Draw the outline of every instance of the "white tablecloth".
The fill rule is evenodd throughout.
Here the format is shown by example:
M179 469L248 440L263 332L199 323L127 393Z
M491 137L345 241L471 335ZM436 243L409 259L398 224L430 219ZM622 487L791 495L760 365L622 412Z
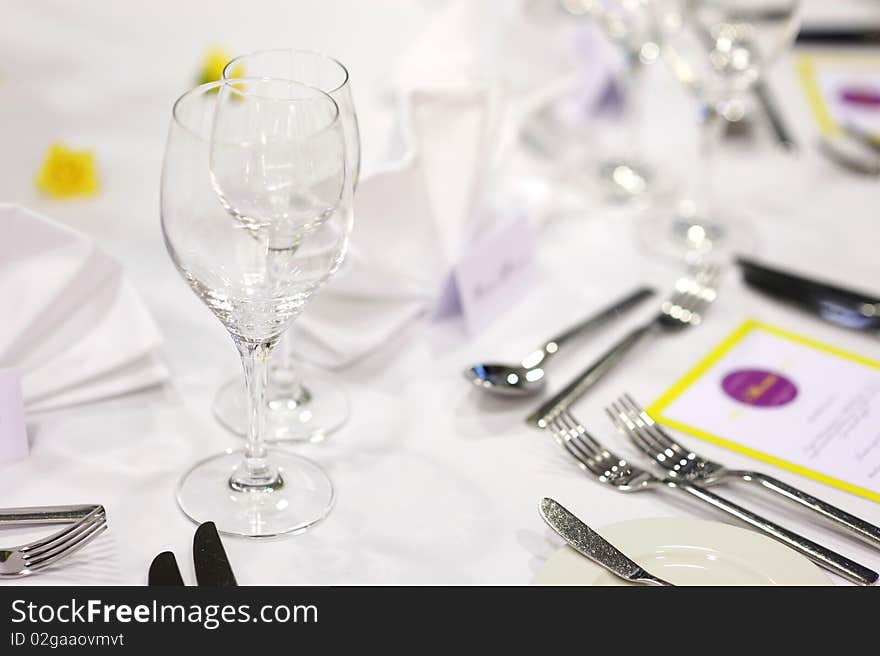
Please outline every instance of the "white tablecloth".
M64 580L144 584L149 562L158 551L172 549L188 570L193 526L177 508L173 494L178 477L195 459L240 443L213 420L209 407L219 384L239 372L235 351L222 326L185 286L165 253L158 222L158 180L171 101L188 86L202 52L216 42L237 53L264 47L292 46L327 50L350 65L361 120L366 170L383 160L395 117L380 86L401 53L430 21L443 2L324 0L292 2L88 2L10 0L2 6L0 77L0 200L19 202L86 233L124 263L163 331L173 383L162 389L29 418L32 456L0 470L4 506L100 501L110 512L112 567L86 568ZM338 502L328 520L304 535L268 542L226 541L241 583L304 584L383 583L527 583L556 544L536 512L540 497L554 496L595 527L638 517L685 516L718 519L712 512L660 494L623 495L587 479L549 438L523 423L533 404L481 398L460 376L463 366L483 358L512 359L561 326L641 282L670 284L679 269L648 257L637 246L634 218L623 209L600 206L552 219L542 230L539 247L540 281L536 289L479 335L468 339L458 321L423 322L374 355L335 375L352 400L352 420L323 445L295 447L326 467L337 488ZM878 182L848 175L812 154L813 127L791 72L791 61L783 61L771 79L805 148L800 158L784 158L767 145L731 147L721 170L723 193L757 221L762 254L771 260L867 289L878 288ZM755 316L880 359L880 343L870 337L837 329L745 291L731 270L712 314L699 330L647 344L577 406L578 415L597 434L630 453L602 414L602 405L624 390L648 403L747 316ZM656 90L647 106L652 151L667 167L663 173L679 180L693 160L693 106L659 66L651 74ZM96 149L104 190L92 199L58 202L39 197L31 182L48 143L57 138ZM817 524L811 517L773 505L755 495L737 493L735 497L877 569L880 554ZM585 342L576 353L551 365L551 386L556 389L627 328L622 321ZM879 505L761 463L761 467L874 522L880 522ZM686 437L702 453L734 466L754 466L747 458ZM646 307L626 318L627 326L652 310Z

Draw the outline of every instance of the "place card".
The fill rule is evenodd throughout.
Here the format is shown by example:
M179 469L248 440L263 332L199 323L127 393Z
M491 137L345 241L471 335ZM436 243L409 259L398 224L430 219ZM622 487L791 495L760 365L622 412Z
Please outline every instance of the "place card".
M25 458L28 454L29 448L25 425L20 373L15 369L0 369L0 463L9 462Z
M536 233L531 223L525 218L516 218L493 230L473 243L455 265L435 311L436 318L462 314L468 332L472 334L484 327L518 300L535 279L534 252Z
M755 320L748 320L712 351L647 409L658 422L867 498L880 502L880 361L873 360Z

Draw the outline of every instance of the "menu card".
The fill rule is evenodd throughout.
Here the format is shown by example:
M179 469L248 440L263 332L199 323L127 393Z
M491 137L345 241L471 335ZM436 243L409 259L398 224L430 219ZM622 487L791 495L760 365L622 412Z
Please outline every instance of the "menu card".
M840 132L843 126L848 125L880 140L880 54L869 54L850 52L816 52L801 55L797 61L797 74L811 110L821 132L827 136L832 136Z
M867 498L880 502L880 361L873 360L755 320L746 321L647 409L658 422Z

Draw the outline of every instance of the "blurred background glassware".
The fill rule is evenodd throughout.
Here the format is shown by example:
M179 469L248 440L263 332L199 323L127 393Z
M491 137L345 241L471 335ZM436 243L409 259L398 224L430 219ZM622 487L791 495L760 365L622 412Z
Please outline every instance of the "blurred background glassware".
M625 200L643 195L656 185L656 167L649 162L644 153L642 127L645 102L645 68L659 59L660 50L649 6L651 0L558 0L563 8L573 16L589 16L609 40L620 48L624 58L625 74L619 81L623 88L622 115L618 125L624 142L606 146L607 153L603 153L596 172L600 185L613 198Z
M242 78L205 84L186 93L175 102L163 165L161 191L161 223L166 246L177 269L193 290L229 331L242 359L248 393L248 442L242 450L230 450L200 461L182 476L177 489L178 505L195 523L213 519L221 532L255 538L303 531L328 515L334 499L332 483L319 465L292 453L267 448L263 439L268 358L278 339L309 298L343 262L352 225L351 179L346 177L345 138L337 104L327 93L287 80Z
M293 352L295 329L290 329L281 337L270 369L266 397L265 438L266 442L299 441L318 442L345 424L349 416L349 401L343 389L324 372L297 361ZM346 169L351 172L353 185L356 190L360 168L360 139L356 112L352 96L349 72L341 62L319 52L290 49L272 49L245 54L230 61L223 70L223 78L235 77L237 73L243 77L289 80L323 91L332 97L338 106L346 144ZM213 402L213 412L222 425L238 435L245 436L247 431L247 394L241 378L237 377L222 385Z
M755 244L755 236L749 223L739 214L740 210L717 203L712 188L717 143L726 123L724 117L735 113L745 104L744 97L762 77L769 66L793 43L799 26L800 0L652 0L653 14L661 41L661 53L673 75L699 100L700 160L691 176L689 190L665 216L649 216L640 232L647 250L676 258L752 250Z
M559 176L570 186L592 196L596 193L612 201L626 201L643 196L657 187L656 168L645 158L642 135L645 67L659 59L659 46L653 34L653 23L646 7L648 0L545 0L571 25L574 19L583 22L576 37L577 59L583 63L573 86L540 107L526 123L523 132L525 142L546 158L555 159L561 172ZM548 11L535 0L531 4L531 12Z

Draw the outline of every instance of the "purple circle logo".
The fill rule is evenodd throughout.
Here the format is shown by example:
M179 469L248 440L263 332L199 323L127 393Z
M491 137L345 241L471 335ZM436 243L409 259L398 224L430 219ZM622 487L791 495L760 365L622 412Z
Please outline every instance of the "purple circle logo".
M761 407L776 407L785 405L793 401L799 392L792 381L779 373L758 369L740 369L727 374L723 379L721 385L725 393L734 400L747 405Z

